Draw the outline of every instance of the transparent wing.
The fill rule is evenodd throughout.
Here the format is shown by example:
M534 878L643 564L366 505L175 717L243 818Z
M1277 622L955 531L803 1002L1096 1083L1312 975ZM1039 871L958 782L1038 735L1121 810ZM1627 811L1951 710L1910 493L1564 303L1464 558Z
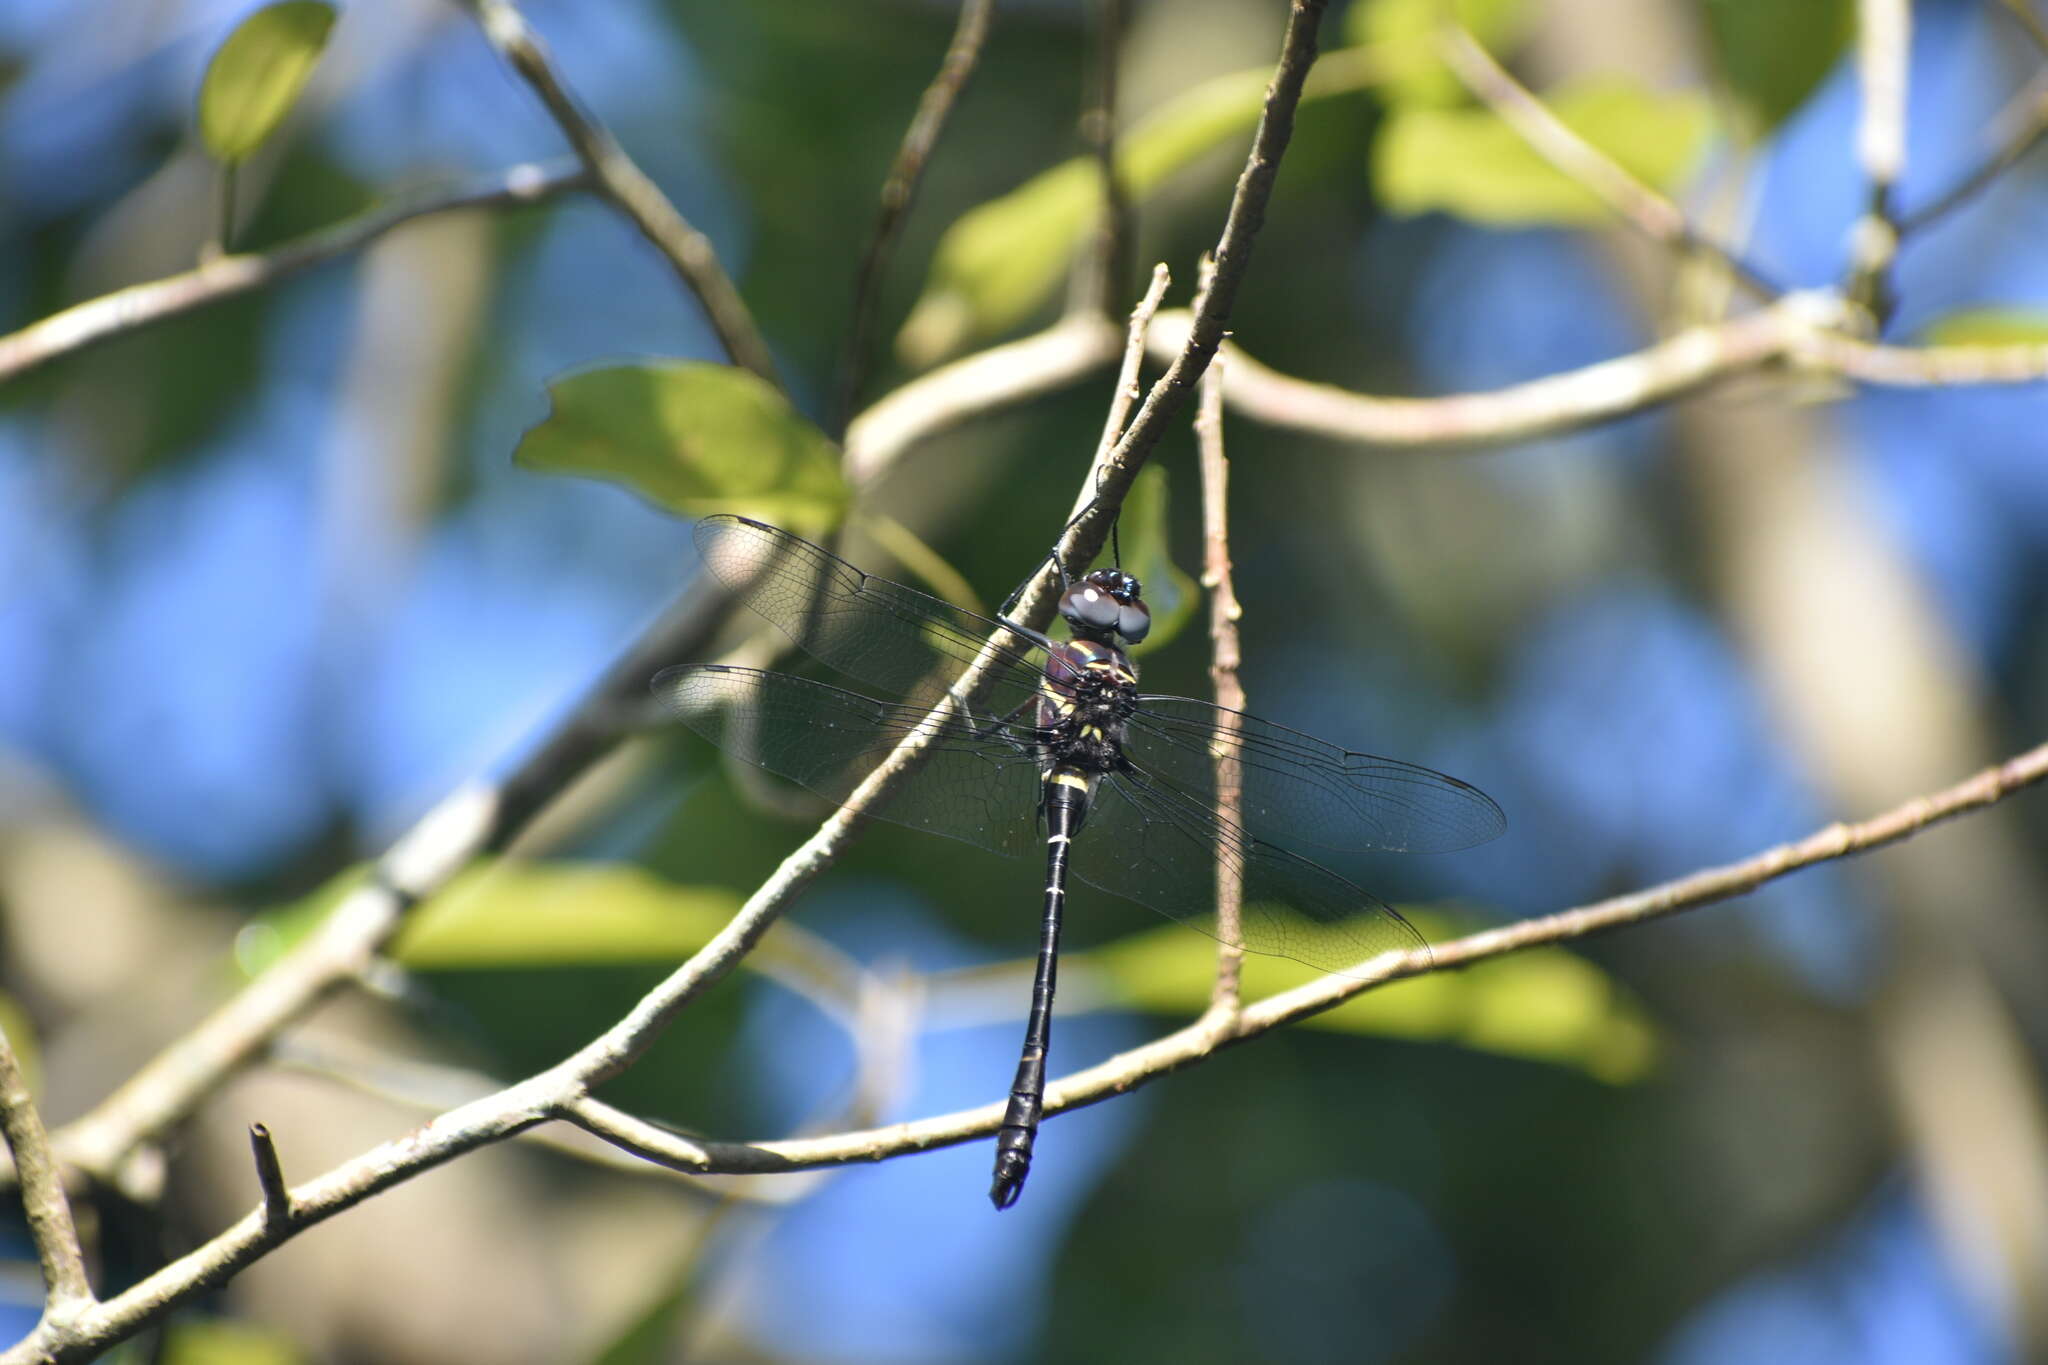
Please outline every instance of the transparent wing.
M1384 952L1427 948L1423 937L1390 906L1337 874L1221 822L1214 814L1138 770L1103 777L1089 814L1072 847L1072 872L1095 887L1138 902L1215 936L1216 874L1219 856L1241 877L1243 889L1242 945L1250 951L1290 958L1320 970L1341 974Z
M1345 749L1302 732L1190 698L1147 695L1129 724L1126 753L1150 778L1208 806L1216 804L1221 793L1214 756L1219 749L1236 760L1242 824L1254 835L1336 849L1442 852L1484 843L1502 833L1507 822L1499 806L1478 788L1425 767Z
M1043 674L1033 644L1004 625L908 587L868 575L816 545L771 526L735 516L713 516L697 523L695 541L706 566L744 602L791 638L799 647L837 670L915 700L934 701L994 639L1000 652L975 697L996 714L1006 714L1034 697Z
M653 690L687 726L730 754L786 778L835 803L842 804L869 772L930 714L929 708L878 701L842 689L780 673L715 665L667 669L654 679ZM1036 823L1041 781L1036 755L1028 744L1029 727L969 721L957 716L947 718L923 760L870 814L1008 855L1042 854L1044 844Z

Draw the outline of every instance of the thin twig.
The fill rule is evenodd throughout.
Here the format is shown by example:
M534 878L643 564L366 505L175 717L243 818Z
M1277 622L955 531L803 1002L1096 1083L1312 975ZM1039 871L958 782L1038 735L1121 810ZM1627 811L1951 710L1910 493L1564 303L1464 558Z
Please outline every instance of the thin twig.
M47 1294L45 1317L69 1321L94 1303L76 1227L51 1144L10 1040L0 1028L0 1125L17 1171L23 1207L41 1267Z
M1235 595L1228 532L1228 470L1222 434L1223 397L1227 358L1219 354L1203 377L1196 416L1204 531L1204 561L1201 582L1210 594L1211 679L1226 731L1234 732L1247 700L1239 676L1242 657L1238 626L1243 611ZM1240 866L1219 847L1216 862L1219 956L1210 1009L1215 1016L1233 1026L1241 1007L1240 989L1243 952L1241 926L1243 885ZM1242 828L1241 761L1234 750L1219 746L1213 754L1222 831Z
M2033 13L2028 0L2002 0L2003 9L2019 24L2036 47L2043 54L2048 56L2048 26L2044 26L2040 18Z
M877 299L888 256L892 252L914 199L930 156L974 70L989 30L994 0L963 0L958 22L937 74L924 92L883 185L878 216L858 268L841 375L841 390L833 423L834 431L844 433L866 378Z
M1081 137L1096 165L1101 197L1101 214L1084 272L1089 307L1112 316L1125 299L1134 233L1134 219L1132 201L1117 166L1118 114L1118 72L1127 18L1125 0L1095 0L1096 17L1092 93L1081 119Z
M0 338L0 382L17 377L55 359L269 285L359 250L383 234L415 219L451 211L500 209L540 203L588 185L583 168L569 163L519 165L491 175L403 195L347 219L262 252L222 256L175 275L127 287L71 306Z
M1225 402L1232 411L1259 421L1337 440L1401 450L1466 449L1509 443L1616 419L1736 377L1782 366L1793 374L1833 376L1871 386L1916 388L1995 384L2036 384L2048 379L2048 345L2037 343L1908 347L1871 344L1837 330L1840 304L1827 295L1794 294L1764 309L1719 323L1692 327L1635 353L1499 389L1425 398L1377 396L1292 378L1260 363L1234 343L1226 343ZM1161 312L1147 343L1155 357L1176 353L1190 323L1186 312Z
M1126 333L1124 350L1116 384L1091 466L1098 467L1106 462L1123 433L1132 409L1142 395L1138 379L1152 322L1171 280L1168 268L1164 262L1156 264L1146 293L1131 313Z
M2008 126L2011 131L1984 162L1960 178L1949 190L1918 210L1901 215L1897 227L1901 238L1919 232L1969 201L2031 152L2048 134L2048 74L2037 75L1993 123Z
M1222 342L1239 287L1243 281L1288 142L1304 84L1317 54L1317 29L1327 0L1293 0L1280 54L1245 166L1237 181L1225 223L1212 254L1216 272L1209 288L1199 292L1185 344L1147 394L1136 416L1073 507L1074 517L1057 551L1063 563L1088 563L1098 554L1131 483L1151 451L1191 397L1194 387ZM1048 603L1055 578L1049 567L1037 576L1023 600L1027 604Z
M1910 0L1858 0L1858 65L1862 100L1857 139L1857 155L1867 183L1867 208L1851 230L1849 275L1844 294L1853 303L1866 310L1878 329L1893 312L1894 301L1890 275L1897 255L1900 231L1895 208L1896 187L1904 171L1906 149L1905 134L1911 25Z
M1446 21L1440 32L1439 45L1446 64L1468 89L1523 138L1530 148L1652 240L1685 252L1708 255L1721 263L1744 288L1761 299L1775 298L1784 291L1732 249L1701 234L1672 202L1561 121L1541 101L1503 68L1463 25L1449 17L1450 7L1445 5Z
M484 35L503 60L533 88L593 179L595 186L622 211L671 266L698 302L730 359L780 388L773 358L739 292L719 262L709 238L688 223L657 185L631 160L612 133L585 110L559 74L540 39L511 0L463 0L476 17Z
M896 459L926 437L1002 407L1057 390L1112 362L1118 353L1119 331L1111 321L1092 313L1073 313L1041 332L958 360L904 384L856 417L846 432L843 467L849 481L865 485L882 475Z
M250 1124L249 1134L262 1202L262 1210L266 1224L275 1231L288 1228L293 1215L292 1198L285 1180L279 1155L272 1135L265 1124L259 1122Z

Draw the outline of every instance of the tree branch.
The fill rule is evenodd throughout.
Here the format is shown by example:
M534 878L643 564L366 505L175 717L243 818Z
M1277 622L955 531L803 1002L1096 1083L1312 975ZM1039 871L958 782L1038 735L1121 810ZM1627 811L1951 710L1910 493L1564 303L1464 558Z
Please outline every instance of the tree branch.
M1097 22L1093 58L1092 94L1081 118L1081 137L1094 161L1101 195L1101 212L1092 248L1082 272L1079 300L1093 310L1109 314L1122 305L1129 276L1134 220L1132 203L1117 165L1118 74L1127 16L1125 0L1093 0Z
M1735 251L1700 234L1672 202L1558 119L1540 100L1501 66L1463 25L1448 17L1438 39L1445 62L1468 89L1523 138L1532 150L1599 199L1650 240L1690 253L1708 255L1720 262L1747 291L1763 300L1777 297L1784 292Z
M2048 133L2048 76L2037 75L1994 121L2011 129L1995 151L1981 164L1960 178L1949 190L1921 208L1901 216L1896 227L1901 238L1917 233L1969 201L2031 152Z
M1901 236L1894 203L1896 187L1904 169L1907 92L1911 25L1909 0L1858 0L1858 71L1862 96L1862 110L1857 139L1857 155L1867 181L1868 197L1865 212L1851 230L1849 278L1844 292L1851 302L1865 309L1880 329L1895 307L1890 275Z
M1149 391L1142 406L1080 499L1057 552L1065 563L1088 563L1098 554L1131 483L1147 456L1185 405L1223 339L1236 296L1245 275L1288 142L1304 84L1317 54L1317 29L1327 0L1293 0L1280 54L1244 169L1240 173L1222 232L1213 253L1214 277L1197 298L1185 343ZM1048 611L1054 578L1049 566L1037 576L1022 602L1027 612L1042 604Z
M463 0L476 18L487 40L503 59L535 91L589 173L596 188L612 201L666 260L697 300L731 360L780 388L772 356L740 294L720 264L709 238L686 221L657 185L632 161L610 131L583 109L554 66L540 39L511 0Z
M929 158L975 68L990 26L994 0L962 0L960 16L939 70L923 94L881 190L879 213L858 267L841 380L841 392L833 422L834 433L843 432L865 381L877 295L887 260L914 199Z
M57 1161L10 1040L0 1029L0 1125L17 1171L24 1211L46 1286L45 1317L68 1322L95 1302L84 1265L83 1253Z
M580 166L558 164L522 164L485 177L402 195L347 219L262 252L213 257L190 271L121 289L74 305L0 338L0 382L15 378L55 359L275 283L358 250L388 232L415 219L452 211L501 209L540 203L589 184Z
M908 382L871 406L849 424L844 445L844 470L851 483L866 484L883 475L898 457L927 436L1004 406L1060 389L1116 359L1120 336L1113 322L1091 312L1071 314L1040 333L960 359Z
M2036 343L1923 347L1872 344L1837 331L1841 304L1830 294L1800 292L1751 314L1687 329L1638 352L1496 390L1422 398L1374 396L1286 376L1258 362L1234 343L1225 343L1224 400L1233 410L1259 421L1337 440L1408 450L1461 448L1514 442L1612 420L1691 393L1723 380L1781 365L1795 373L1831 375L1876 387L1921 387L2038 383L2048 379L2048 345ZM1172 354L1190 325L1185 312L1164 312L1156 319L1147 345L1154 355Z
M1242 653L1237 624L1243 612L1235 594L1228 535L1228 470L1222 434L1224 378L1230 361L1220 354L1202 378L1196 420L1203 518L1204 560L1201 584L1210 594L1211 680L1216 703L1223 708L1222 722L1233 734L1247 701L1239 676ZM1241 947L1242 876L1218 848L1216 862L1218 964L1210 1011L1224 1027L1233 1027L1241 1009ZM1213 751L1221 831L1242 828L1241 757L1221 745Z
M1170 282L1169 267L1160 262L1155 267L1146 292L1131 314L1127 327L1121 364L1092 465L1099 466L1109 458L1125 429L1131 410L1142 395L1138 378L1153 320Z
M254 1122L249 1128L252 1153L262 1199L262 1212L266 1223L274 1229L281 1229L288 1226L293 1215L291 1196L283 1174L281 1162L273 1137L266 1125Z

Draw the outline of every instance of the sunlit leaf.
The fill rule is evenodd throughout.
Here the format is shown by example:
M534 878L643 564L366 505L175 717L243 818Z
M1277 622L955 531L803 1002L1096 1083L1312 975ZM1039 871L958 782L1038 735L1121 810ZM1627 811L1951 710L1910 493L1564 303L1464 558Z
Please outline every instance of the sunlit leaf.
M1155 463L1143 468L1125 500L1119 527L1124 569L1140 580L1146 605L1152 614L1152 627L1143 645L1132 652L1148 652L1169 643L1187 623L1200 599L1196 582L1180 569L1171 557L1168 532L1168 486L1165 468Z
M202 141L211 155L231 165L245 159L277 129L301 94L326 43L337 13L334 7L319 0L286 0L257 10L235 28L214 55L206 71L198 96L198 121Z
M1524 0L1446 0L1358 0L1346 14L1346 35L1353 43L1374 45L1385 65L1381 94L1388 104L1444 104L1461 102L1465 88L1439 56L1439 34L1446 7L1487 50L1504 57L1526 32L1530 16Z
M1698 0L1711 53L1743 112L1741 132L1750 139L1759 138L1771 131L1804 102L1839 60L1853 37L1856 21L1854 0Z
M2048 343L2048 311L2022 308L1987 307L1954 312L1934 321L1924 329L1925 340L1931 345L2011 345Z
M1100 180L1094 162L1077 157L1043 173L1013 191L964 214L945 234L935 252L926 286L897 340L898 353L913 367L928 365L974 340L1016 325L1055 291L1078 244L1092 231L1100 213ZM1271 70L1260 68L1216 77L1190 88L1136 121L1118 145L1118 169L1129 194L1138 201L1157 190L1173 173L1256 125ZM1380 70L1374 53L1356 49L1331 52L1319 62L1304 92L1304 101L1364 87Z
M1413 107L1392 111L1374 144L1373 168L1376 191L1389 210L1410 215L1435 209L1492 225L1589 225L1606 221L1612 214L1597 197L1548 163L1502 120L1486 109ZM1563 87L1546 98L1558 119L1649 185L1669 192L1680 186L1699 161L1713 127L1707 98L1697 93L1656 94L1625 78L1605 78Z
M1562 949L1544 948L1494 959L1458 972L1438 972L1371 990L1343 1005L1303 1020L1300 1026L1356 1034L1442 1042L1579 1069L1605 1082L1619 1084L1641 1079L1656 1061L1656 1031L1639 1005L1596 966ZM1176 1016L1199 1013L1209 1001L1216 965L1217 943L1178 926L1164 925L1077 956L1106 980L1117 1004ZM1244 998L1253 1000L1319 979L1320 973L1287 959L1248 953L1244 960ZM1455 932L1444 918L1410 911L1407 916L1430 938L1443 938ZM1314 933L1308 925L1289 933Z
M172 1321L165 1330L162 1344L154 1358L162 1365L298 1365L308 1357L292 1340L269 1328L245 1322L222 1319L181 1317Z
M624 484L658 505L691 517L720 510L746 513L805 534L817 535L837 524L849 497L834 444L764 380L736 367L701 362L661 361L587 370L556 379L549 387L551 414L523 435L514 458L529 469L609 479Z
M631 864L504 861L485 863L462 874L414 916L395 946L394 956L404 966L422 970L573 966L679 961L700 947L729 921L741 901L729 889L677 886Z
M678 886L632 864L502 860L479 861L415 911L392 950L400 964L423 970L560 967L675 962L699 948L729 920L740 904L737 894L723 887ZM305 897L255 917L236 939L236 965L248 976L259 974L320 925L348 893L365 883L370 868L359 864ZM764 944L760 967L804 967L804 950L778 931Z

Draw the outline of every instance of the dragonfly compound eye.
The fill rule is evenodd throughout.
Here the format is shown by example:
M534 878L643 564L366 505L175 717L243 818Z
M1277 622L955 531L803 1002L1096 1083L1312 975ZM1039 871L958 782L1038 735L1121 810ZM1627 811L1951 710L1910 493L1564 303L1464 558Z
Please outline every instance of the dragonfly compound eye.
M1151 623L1149 611L1142 601L1134 600L1119 607L1116 631L1126 642L1134 645L1142 642L1148 633Z
M1060 613L1072 625L1091 632L1105 632L1118 630L1121 606L1111 593L1092 581L1085 580L1066 591L1061 600Z

